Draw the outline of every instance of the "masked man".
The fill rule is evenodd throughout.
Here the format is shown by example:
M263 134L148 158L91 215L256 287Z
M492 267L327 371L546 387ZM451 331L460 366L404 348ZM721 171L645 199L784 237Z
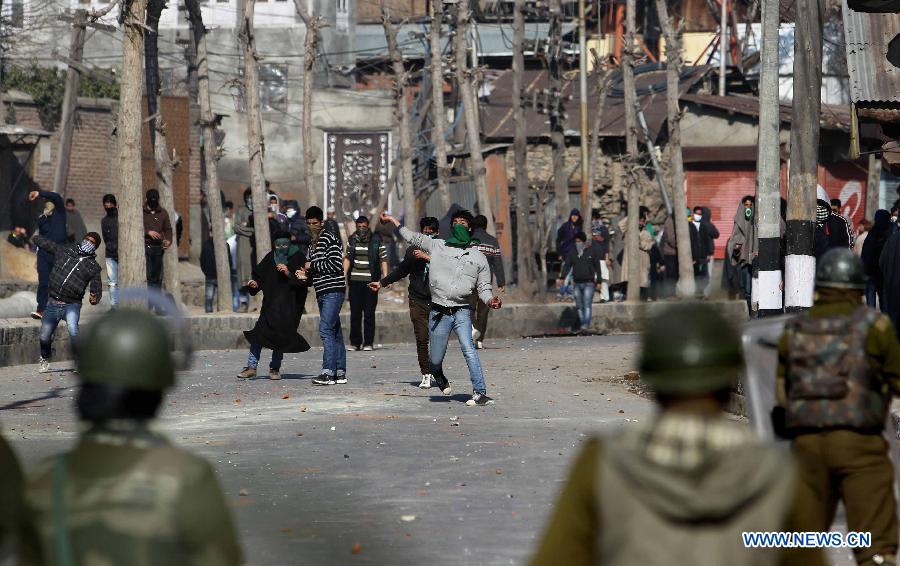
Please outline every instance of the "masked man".
M43 211L38 220L38 234L50 241L57 244L67 244L67 219L63 199L59 194L49 191L32 191L29 195L29 201L34 201L39 198L45 198ZM41 320L48 300L49 278L54 263L53 254L39 248L37 254L38 287L37 292L37 310L31 314L32 318Z
M156 189L149 189L146 194L146 202L143 213L147 282L149 287L161 288L163 279L163 255L170 246L173 240L173 230L168 211L160 206L160 195Z

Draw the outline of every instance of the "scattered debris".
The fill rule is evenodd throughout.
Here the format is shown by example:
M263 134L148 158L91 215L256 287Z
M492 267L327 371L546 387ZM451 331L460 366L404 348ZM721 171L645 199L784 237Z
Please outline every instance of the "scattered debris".
M637 371L630 371L626 373L625 372L624 379L627 381L636 381L640 379L640 373Z
M243 488L239 490L239 496L249 496L249 491L245 488Z
M402 522L411 522L416 520L416 515L403 515L400 517Z
M335 425L334 427L333 425L330 429L331 431L335 431L336 429Z
M361 553L361 547L360 543L355 543L357 544L354 544L351 550L352 554L356 555Z
M285 393L281 398L286 400L290 398L290 394L289 393Z
M501 468L496 468L495 472L497 476L498 475L502 475L503 473L503 469Z
M308 408L305 406L300 406L300 408L299 408L301 412L307 412Z

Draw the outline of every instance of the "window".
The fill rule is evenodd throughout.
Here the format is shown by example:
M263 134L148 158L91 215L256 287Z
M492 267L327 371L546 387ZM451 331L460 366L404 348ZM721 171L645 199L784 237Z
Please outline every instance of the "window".
M337 0L336 11L336 31L344 33L349 32L349 0Z
M24 28L24 0L13 0L11 4L10 21L10 25L13 27L20 28Z
M259 85L260 107L262 111L276 111L285 112L287 109L287 66L282 64L259 64Z

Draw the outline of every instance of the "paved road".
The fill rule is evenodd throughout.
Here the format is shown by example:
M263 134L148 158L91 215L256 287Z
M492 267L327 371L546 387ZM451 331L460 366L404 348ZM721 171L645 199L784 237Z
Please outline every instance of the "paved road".
M611 381L633 368L636 340L635 336L498 341L483 353L489 393L498 400L495 406L474 408L463 405L470 392L464 361L453 343L446 370L455 388L451 397L418 390L414 347L390 347L371 353L348 353L350 384L316 389L309 382L318 368L321 350L286 357L282 382L259 379L239 383L233 376L246 363L244 351L202 352L195 357L193 369L180 377L179 388L168 398L160 424L175 442L214 461L237 518L243 546L250 564L518 564L530 554L570 462L585 436L595 431L622 428L649 415L650 403ZM36 365L0 369L0 423L27 467L73 443L76 427L72 414L73 374L69 370L39 375Z

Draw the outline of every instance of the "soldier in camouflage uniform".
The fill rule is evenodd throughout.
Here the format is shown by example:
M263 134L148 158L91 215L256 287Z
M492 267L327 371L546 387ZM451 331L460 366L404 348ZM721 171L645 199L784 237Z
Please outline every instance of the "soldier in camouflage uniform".
M817 267L815 304L807 313L787 323L779 345L777 384L778 407L775 413L776 428L784 436L792 439L792 449L801 472L801 488L815 504L804 509L802 520L809 531L827 531L833 521L838 500L843 501L847 514L848 531L872 533L872 547L853 550L858 564L895 564L898 544L898 526L893 487L894 473L888 454L888 444L882 435L892 394L900 394L900 347L891 320L864 305L865 273L861 261L849 249L833 249L822 256Z
M232 565L241 563L242 558L230 512L212 467L204 460L171 445L169 441L148 426L161 404L164 390L174 385L175 371L168 330L158 318L143 312L128 309L109 312L91 326L85 342L79 343L78 368L82 381L77 398L77 412L86 427L74 449L42 464L26 481L26 523L37 532L37 542L25 545L25 564L85 565Z
M798 512L805 504L796 490L797 478L788 452L759 442L749 427L723 415L730 393L743 364L739 335L726 320L708 305L684 304L671 307L648 322L642 343L641 378L654 389L660 411L648 420L628 426L615 436L588 440L577 459L542 542L532 562L533 566L643 565L739 566L778 564L816 565L825 563L820 549L776 549L744 548L742 537L744 531L799 531Z

